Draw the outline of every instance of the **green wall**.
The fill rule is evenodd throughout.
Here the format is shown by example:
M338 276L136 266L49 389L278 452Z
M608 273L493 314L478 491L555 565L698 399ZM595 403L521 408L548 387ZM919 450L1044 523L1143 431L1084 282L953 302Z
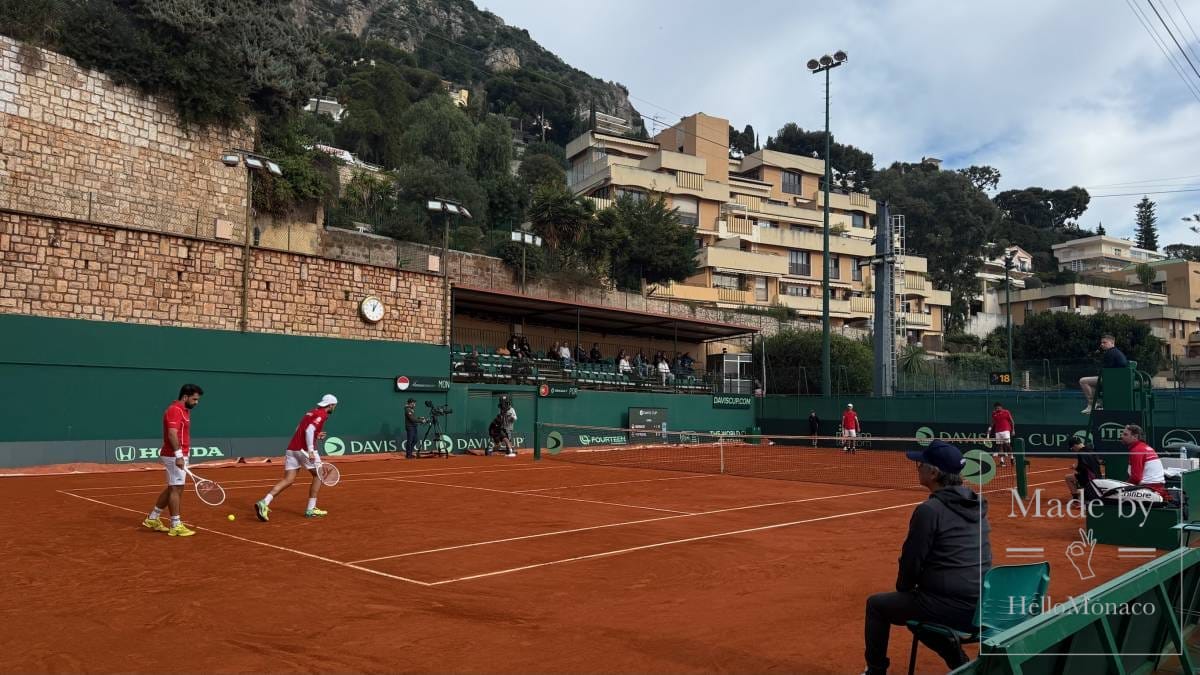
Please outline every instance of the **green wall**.
M0 441L25 441L160 437L162 411L176 398L180 385L193 381L206 391L193 416L193 436L290 436L301 415L328 392L337 395L341 404L329 424L331 430L361 434L383 433L400 420L402 395L394 391L395 376L445 376L449 357L445 347L381 341L363 341L271 334L245 333L7 315L0 315L0 408L8 412L0 430ZM445 394L417 396L444 400Z
M754 424L753 409L713 409L711 396L581 391L575 399L537 398L536 388L456 384L442 392L395 391L396 375L448 379L448 352L443 346L193 329L9 315L0 315L0 408L7 412L0 428L0 467L72 462L124 462L152 460L161 436L161 414L185 382L198 383L206 392L193 414L193 457L198 460L279 454L299 419L324 393L335 393L341 404L325 428L330 436L323 448L327 455L373 453L403 450L403 404L410 396L418 401L418 413L426 415L425 401L453 407L444 429L455 451L483 448L500 393L511 393L519 416L516 432L522 447L532 447L535 422L626 427L629 406L668 407L670 429L701 431L743 431Z

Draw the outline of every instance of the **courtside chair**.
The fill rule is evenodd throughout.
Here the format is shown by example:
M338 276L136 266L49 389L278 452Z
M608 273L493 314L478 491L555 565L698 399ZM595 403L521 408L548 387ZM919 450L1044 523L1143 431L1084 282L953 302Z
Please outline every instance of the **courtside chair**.
M906 626L913 634L908 673L914 675L919 638L923 636L934 635L951 641L957 646L978 643L1014 626L1040 611L1043 598L1049 586L1049 562L1042 562L1022 565L992 567L984 577L974 623L976 627L975 632L965 633L940 624L908 621Z

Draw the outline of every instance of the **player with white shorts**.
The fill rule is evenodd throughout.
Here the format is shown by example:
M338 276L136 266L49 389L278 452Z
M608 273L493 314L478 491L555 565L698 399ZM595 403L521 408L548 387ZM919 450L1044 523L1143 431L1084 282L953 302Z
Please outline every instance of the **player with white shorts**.
M843 414L841 425L844 451L851 454L855 453L855 444L853 440L857 437L857 432L862 428L852 403L848 403Z
M274 498L293 483L300 468L309 471L313 478L304 517L313 518L327 516L327 511L317 508L317 497L322 484L318 474L322 461L315 445L316 441L325 439L323 427L327 419L336 409L338 401L336 397L326 393L315 408L305 413L298 425L285 453L285 476L268 493L264 498L255 504L256 514L259 520L265 522L269 521L270 505Z
M1006 410L1000 402L994 402L991 424L988 428L988 433L995 439L996 451L1000 466L1006 466L1006 459L1012 459L1011 448L1011 443L1015 430L1015 422L1010 411Z
M203 392L198 385L186 384L181 387L178 398L165 411L163 421L163 443L160 449L160 459L165 469L167 486L157 499L154 507L143 522L143 526L154 531L167 532L169 536L182 537L192 536L196 533L181 521L180 500L186 483L188 462L190 451L190 412L197 404ZM160 517L163 511L170 513L171 527L164 526Z

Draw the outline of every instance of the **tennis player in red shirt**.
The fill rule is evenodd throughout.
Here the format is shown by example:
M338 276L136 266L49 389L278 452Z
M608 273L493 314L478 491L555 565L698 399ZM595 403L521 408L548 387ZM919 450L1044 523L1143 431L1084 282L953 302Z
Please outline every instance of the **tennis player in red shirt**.
M312 476L305 516L309 518L324 517L328 512L317 508L317 497L321 486L318 471L322 461L314 443L325 438L323 427L329 416L335 411L338 402L336 397L331 394L325 394L315 408L305 413L298 425L285 453L285 476L268 493L264 498L255 504L258 520L265 522L269 521L270 504L275 497L293 483L300 468L307 469Z
M853 403L848 403L842 417L842 434L844 441L844 451L852 454L856 453L853 439L857 436L861 428L857 415L853 409Z
M1015 423L1010 411L1004 408L1000 402L994 402L991 424L988 429L988 435L995 437L996 452L1000 465L1006 466L1006 457L1011 458L1011 440L1015 432Z
M188 460L190 452L190 410L196 406L203 392L196 384L186 384L181 387L178 398L166 409L163 419L163 443L160 449L160 458L166 472L167 486L159 496L152 510L143 522L143 526L154 531L164 531L174 537L188 537L196 534L182 522L180 511L180 499L186 483ZM168 511L171 519L171 528L166 527L159 518L163 511Z
M1130 425L1124 427L1120 440L1129 450L1129 482L1149 489L1160 495L1165 501L1171 501L1171 497L1165 488L1165 471L1161 460L1157 455L1154 449L1145 442L1143 429L1138 425Z

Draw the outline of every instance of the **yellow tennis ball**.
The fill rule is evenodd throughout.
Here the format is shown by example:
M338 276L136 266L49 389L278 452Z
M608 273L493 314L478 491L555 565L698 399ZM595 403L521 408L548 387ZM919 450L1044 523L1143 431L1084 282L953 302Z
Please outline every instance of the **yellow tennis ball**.
M235 519L235 515L231 514L228 515L228 520L230 521L234 521Z

